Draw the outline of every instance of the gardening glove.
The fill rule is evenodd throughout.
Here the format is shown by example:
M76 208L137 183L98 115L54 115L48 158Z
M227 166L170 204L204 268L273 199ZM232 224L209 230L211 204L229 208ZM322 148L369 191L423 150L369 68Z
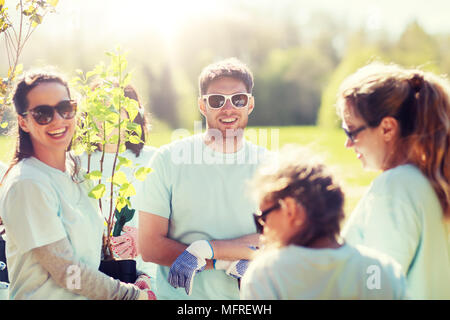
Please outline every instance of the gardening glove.
M137 279L134 284L135 285L145 293L144 295L141 291L141 293L139 297L139 300L157 300L155 295L153 291L151 291L150 277L146 274L142 273Z
M195 275L205 269L206 263L206 259L212 259L214 255L213 249L210 243L206 240L199 240L192 243L186 250L182 252L171 266L168 277L168 282L175 288L181 287L185 288L186 294L191 295Z
M115 215L116 221L114 225L113 233L112 235L116 237L120 235L126 223L132 220L134 216L135 212L135 209L130 209L126 204L119 212L116 207L115 211ZM130 200L130 196L126 199Z
M214 260L214 269L219 270L225 270L226 274L233 277L237 279L241 279L247 269L249 264L249 260L240 260L232 261L218 260Z
M119 257L123 259L134 259L137 255L137 228L133 227L124 226L123 228L124 234L116 237L111 237L111 245L113 253Z

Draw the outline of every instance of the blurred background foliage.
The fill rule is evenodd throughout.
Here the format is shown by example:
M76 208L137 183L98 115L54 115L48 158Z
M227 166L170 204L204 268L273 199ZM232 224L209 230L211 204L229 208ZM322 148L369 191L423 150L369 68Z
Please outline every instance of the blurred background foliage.
M129 65L133 71L133 82L155 125L173 129L182 127L191 129L193 121L201 119L197 107L197 78L202 68L209 63L231 56L237 57L247 63L254 73L255 81L254 93L257 109L250 118L250 126L317 125L330 128L339 126L334 107L336 91L342 80L356 69L373 60L398 63L407 66L417 66L446 75L450 70L450 34L427 32L419 21L422 13L417 9L417 18L412 17L394 32L379 20L380 12L376 7L367 10L367 15L358 23L353 23L344 15L333 14L338 7L351 2L322 1L322 7L306 11L305 1L194 1L155 1L77 0L60 0L55 14L47 17L45 22L30 40L22 54L21 61L25 70L51 65L71 77L77 69L90 70L100 61L105 59L104 53L119 44L128 52ZM7 74L8 67L0 47L0 74ZM6 0L12 8L16 1ZM367 1L367 7L377 2ZM388 10L397 10L388 6Z
M152 128L148 144L158 147L172 141L177 128L183 128L192 133L195 121L202 120L197 108L198 90L198 76L204 66L224 58L237 57L247 64L254 73L256 109L249 118L250 130L278 132L278 141L270 149L290 143L309 145L316 151L327 156L326 163L334 168L347 193L346 212L350 212L378 172L364 172L353 151L343 147L346 138L335 112L336 92L344 78L362 66L372 61L394 62L407 67L417 67L443 74L450 73L450 2L443 0L395 0L208 0L47 0L57 11L48 15L29 39L21 53L20 62L24 70L52 66L70 79L77 75L77 69L86 72L109 58L104 54L119 45L127 52L128 66L133 74L132 81L150 117ZM14 134L14 124L0 129L0 160L7 163L13 154L15 141L4 133ZM0 36L0 75L3 82L8 73L9 65L3 40ZM13 12L20 0L0 0L0 4ZM7 110L2 121L13 122L13 113ZM22 0L26 3L44 4L45 0Z

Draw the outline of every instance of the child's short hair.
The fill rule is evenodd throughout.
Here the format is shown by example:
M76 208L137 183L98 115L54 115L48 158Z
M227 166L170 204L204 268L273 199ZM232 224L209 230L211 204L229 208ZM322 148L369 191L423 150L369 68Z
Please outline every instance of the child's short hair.
M290 240L291 244L307 246L316 240L324 237L328 238L337 236L340 232L340 223L344 216L344 194L339 186L323 164L309 156L309 151L304 148L292 146L286 146L269 162L261 166L251 182L253 194L258 202L265 201L276 202L287 197L292 197L306 209L306 222L299 232Z

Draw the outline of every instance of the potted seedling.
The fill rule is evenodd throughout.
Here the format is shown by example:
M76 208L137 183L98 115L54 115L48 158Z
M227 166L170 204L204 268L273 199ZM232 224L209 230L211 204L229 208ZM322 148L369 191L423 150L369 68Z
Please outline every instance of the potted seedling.
M133 282L136 278L136 260L120 260L113 253L111 245L111 237L120 235L124 225L132 219L135 213L131 206L131 199L137 193L133 185L134 180L144 180L151 169L119 155L126 150L125 143L141 144L141 127L133 122L139 111L138 102L125 96L124 89L130 82L131 74L125 72L128 64L124 54L119 49L114 53L107 53L111 61L109 67L102 63L98 64L93 70L86 73L78 70L78 75L72 79L71 83L81 95L80 104L81 117L74 140L73 148L76 155L87 154L87 165L85 178L93 183L88 196L98 200L99 206L105 221L105 230L103 238L102 253L103 258L99 270L109 275L124 282ZM105 147L112 144L117 145L111 172L105 172L103 165L105 154ZM100 170L91 170L91 154L97 150L101 151ZM133 180L129 181L122 167L133 171ZM92 86L93 79L97 85Z

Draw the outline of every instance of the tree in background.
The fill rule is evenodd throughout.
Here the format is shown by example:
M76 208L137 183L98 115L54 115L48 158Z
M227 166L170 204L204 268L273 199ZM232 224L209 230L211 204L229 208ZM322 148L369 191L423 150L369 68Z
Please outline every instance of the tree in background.
M37 26L41 24L44 18L48 13L55 12L55 8L59 0L21 0L17 2L15 8L19 15L19 23L13 23L10 10L5 5L5 0L0 0L0 36L3 36L4 44L6 51L8 66L9 66L7 76L0 79L0 119L2 119L4 113L11 104L12 95L11 92L13 83L17 76L22 73L23 67L19 62L25 45L35 30ZM6 128L8 123L5 121L0 124L1 128Z
M165 64L160 71L158 77L154 71L147 66L144 67L144 72L147 78L149 89L150 112L159 119L169 124L173 128L177 128L180 124L177 109L177 93L174 87L172 71L169 65Z
M315 123L317 114L317 107L320 103L320 94L325 81L333 70L332 58L326 55L315 47L300 47L284 50L273 50L260 70L255 71L255 86L254 93L257 110L249 120L249 125L309 125Z
M442 63L447 61L447 68L450 68L450 59L445 59L446 55L439 45L435 37L428 35L416 21L414 21L406 27L398 40L393 42L389 42L385 40L367 41L368 34L362 30L354 35L348 46L348 49L337 68L334 71L322 94L319 115L317 124L321 126L331 128L340 126L340 121L335 110L336 95L340 85L345 78L361 67L375 60L382 61L386 63L394 63L408 67L418 67L425 70L439 73L446 69Z

